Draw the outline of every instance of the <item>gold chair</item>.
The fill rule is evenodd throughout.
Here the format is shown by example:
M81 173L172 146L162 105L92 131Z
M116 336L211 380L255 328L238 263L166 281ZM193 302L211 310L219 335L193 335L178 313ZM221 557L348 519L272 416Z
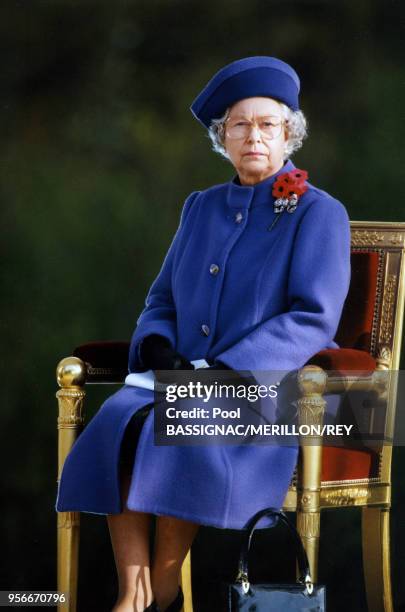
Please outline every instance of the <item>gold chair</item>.
M388 441L375 448L322 447L321 438L312 438L312 444L301 444L298 467L285 499L283 509L297 512L297 525L307 551L313 576L316 581L320 526L320 513L323 508L362 507L362 537L363 559L368 606L371 612L393 611L390 578L389 520L391 490L391 460L397 386L397 379L393 376L399 367L404 300L405 256L405 223L351 222L352 236L352 280L336 339L341 348L318 353L297 373L301 395L299 402L299 421L303 424L321 424L326 403L322 396L326 393L345 393L348 389L374 392L377 404L364 411L371 434L379 405L384 404L385 424L384 431ZM58 481L66 457L83 425L84 385L98 383L123 383L127 371L128 343L89 343L75 349L73 356L62 359L57 368L59 414L58 421ZM58 513L57 566L58 590L70 593L68 604L58 608L72 612L76 610L80 516L78 512ZM185 597L184 612L192 612L191 557L189 552L183 564L181 578Z
M314 581L317 577L317 561L320 531L320 511L326 508L337 509L356 506L362 507L362 540L363 564L368 610L372 612L393 610L390 575L390 551L389 528L391 493L391 468L392 450L405 292L404 286L405 272L405 223L352 222L352 282L336 337L341 349L324 351L313 357L299 372L299 385L302 396L299 402L299 422L307 424L322 424L325 405L324 393L366 392L374 392L374 401L362 407L362 430L370 434L371 444L358 448L323 446L321 439L302 445L296 478L290 487L284 502L284 510L297 512L297 526L307 551ZM384 441L372 441L374 431L384 431Z

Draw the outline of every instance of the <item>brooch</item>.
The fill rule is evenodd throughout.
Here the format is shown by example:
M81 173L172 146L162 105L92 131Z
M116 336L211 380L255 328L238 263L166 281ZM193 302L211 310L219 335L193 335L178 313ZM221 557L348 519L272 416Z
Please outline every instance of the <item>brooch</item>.
M299 197L307 191L308 186L305 182L308 177L308 173L304 170L296 168L295 170L279 175L273 185L272 194L275 198L274 207L274 213L282 213L285 209L289 213L293 213L297 208ZM270 231L280 217L279 214L268 229Z
M297 207L299 197L307 191L308 187L305 182L308 177L308 173L304 170L297 169L279 175L273 185L272 194L276 199L274 203L274 213L280 213L285 209L290 213L294 212Z

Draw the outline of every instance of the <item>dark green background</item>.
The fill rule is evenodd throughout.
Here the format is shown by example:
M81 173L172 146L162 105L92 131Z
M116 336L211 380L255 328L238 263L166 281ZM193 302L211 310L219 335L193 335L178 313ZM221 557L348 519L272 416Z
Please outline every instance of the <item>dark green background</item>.
M49 589L55 587L56 400L54 370L59 359L70 354L74 346L88 340L129 339L145 297L175 231L183 201L190 192L230 179L233 168L210 150L208 138L187 108L212 74L227 62L248 55L274 55L292 63L302 78L301 105L309 120L310 137L293 161L309 171L311 181L343 201L352 219L403 220L405 113L404 30L405 4L398 0L288 1L232 0L186 1L140 0L136 2L4 1L0 8L1 114L0 188L2 241L2 398L1 411L2 490L1 522L1 589ZM322 515L321 581L328 582L330 610L365 610L360 551L359 513L355 509ZM110 610L117 585L105 518L84 515L83 520L79 610ZM231 578L237 555L238 533L203 529L194 546L196 597L199 611L214 610L211 596L220 578ZM405 496L401 473L405 465L403 449L396 449L394 459L394 492L392 530L394 594L398 610L405 607L405 588L400 578L404 560L404 528L400 522ZM257 539L257 572L265 578L289 580L295 567L282 535L267 534ZM87 416L91 415L113 388L90 389Z

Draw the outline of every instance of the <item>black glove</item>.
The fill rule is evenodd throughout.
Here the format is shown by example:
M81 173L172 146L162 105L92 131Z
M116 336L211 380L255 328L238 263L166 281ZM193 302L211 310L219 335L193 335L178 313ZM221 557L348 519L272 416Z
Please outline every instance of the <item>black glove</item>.
M194 366L184 357L173 349L168 339L158 334L151 334L143 339L140 346L140 357L143 364L146 368L154 370L194 370ZM166 382L161 376L158 381Z

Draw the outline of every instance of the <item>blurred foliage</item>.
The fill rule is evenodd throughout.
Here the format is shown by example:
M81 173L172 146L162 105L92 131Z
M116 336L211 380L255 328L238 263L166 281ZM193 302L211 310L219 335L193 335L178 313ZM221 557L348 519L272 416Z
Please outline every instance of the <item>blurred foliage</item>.
M352 219L403 220L402 182L398 177L405 162L404 3L397 0L282 0L207 0L204 4L194 0L42 1L4 1L1 6L0 47L2 59L0 185L3 264L2 269L3 396L2 407L3 499L7 501L1 520L1 588L54 588L55 563L56 413L54 369L58 360L84 341L100 339L128 339L178 223L180 207L188 193L230 179L233 173L228 163L212 153L206 136L187 108L211 75L226 63L246 55L276 55L292 63L302 78L301 105L309 120L311 136L293 161L309 170L311 181L344 201ZM340 519L323 519L329 544L322 549L323 579L333 583L341 571L346 577L346 589L334 590L330 609L365 609L357 534L358 514L352 511ZM104 519L85 516L82 555L81 598L83 610L108 609L115 592L114 569ZM396 601L405 606L405 590L398 578L405 551L396 544L401 531L398 518L405 496L399 477L404 461L403 449L396 449L394 514L395 556L393 566ZM196 542L196 572L204 585L204 537ZM105 389L92 390L89 414L96 410L106 395ZM222 542L222 551L227 550L227 534L216 532L214 542ZM204 595L196 580L196 592ZM354 562L349 572L347 558Z

